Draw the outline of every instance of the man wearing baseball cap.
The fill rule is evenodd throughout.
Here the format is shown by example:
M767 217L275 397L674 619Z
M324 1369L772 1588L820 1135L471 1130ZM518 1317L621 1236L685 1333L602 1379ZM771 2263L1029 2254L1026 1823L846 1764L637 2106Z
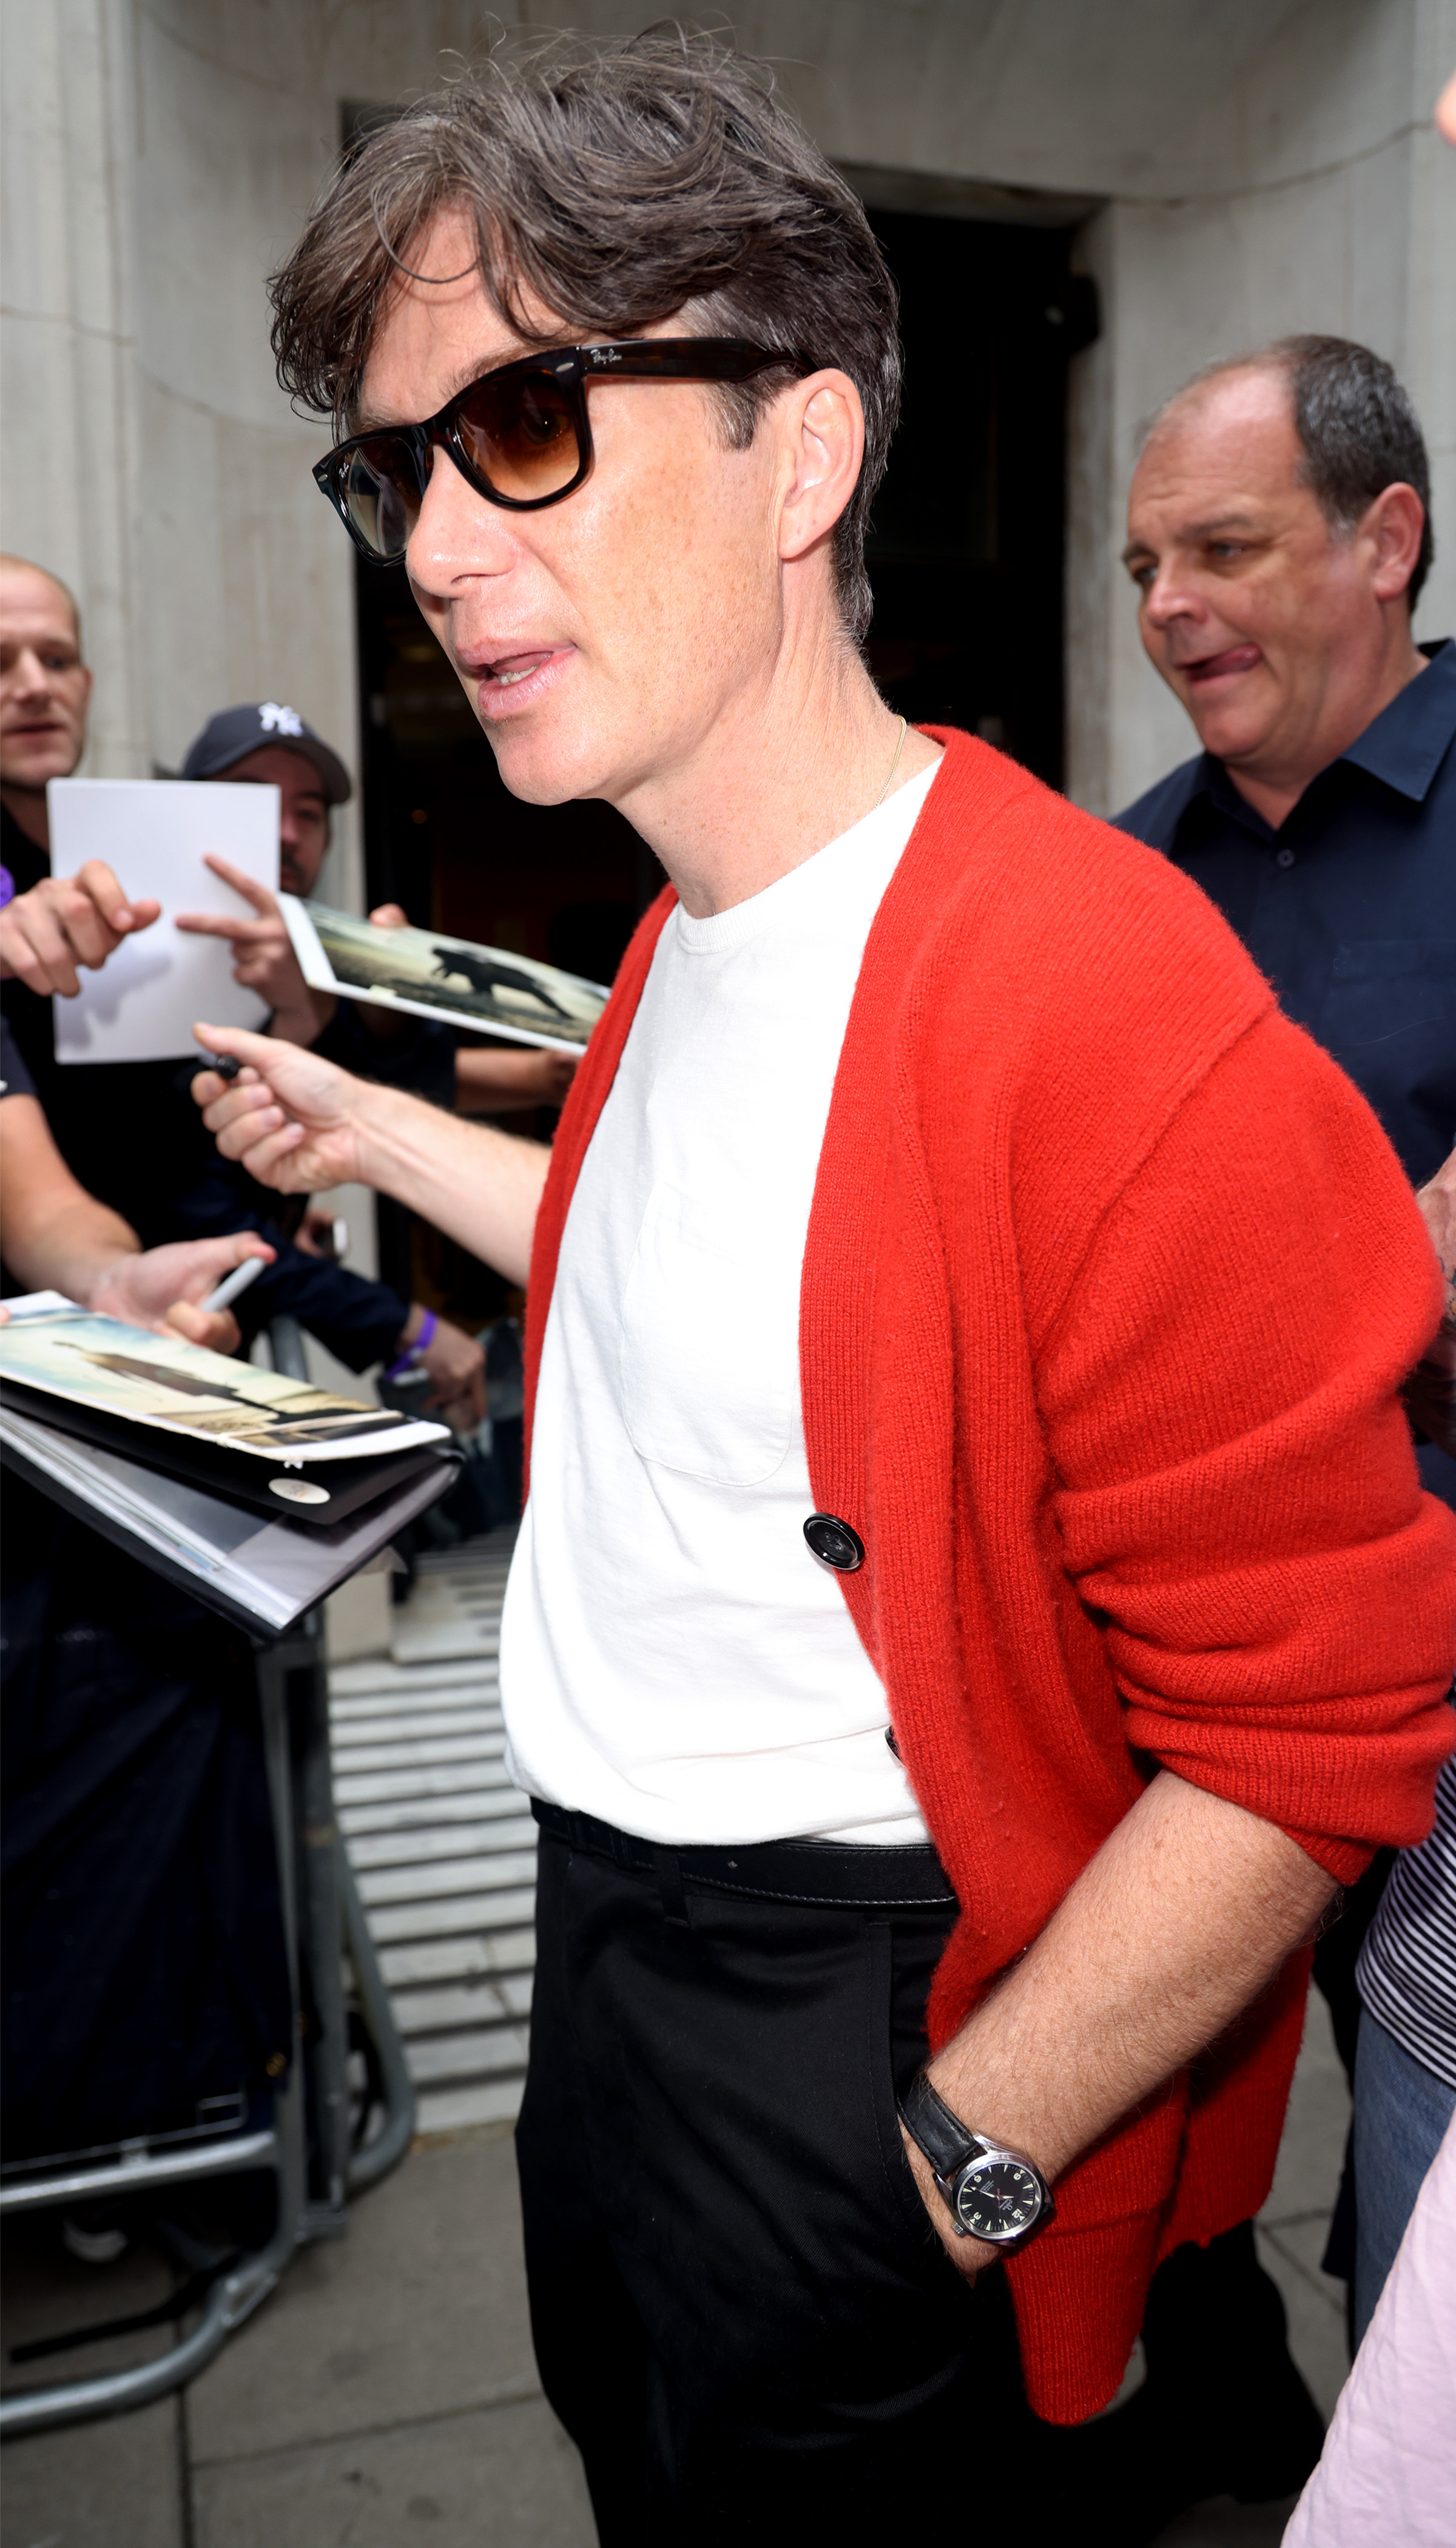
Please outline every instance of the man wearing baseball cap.
M270 700L227 709L214 715L191 744L179 773L183 779L272 784L280 790L280 887L301 898L313 894L328 847L330 810L352 796L351 780L340 759L291 705ZM235 977L265 1001L273 1016L274 1031L304 1045L313 1045L331 1019L335 1004L326 995L312 993L303 979L276 897L222 858L211 856L206 863L253 909L251 919L215 915L178 915L177 926L184 931L226 937L233 947Z
M456 1037L447 1026L396 1018L311 990L304 980L277 897L220 856L205 861L251 908L251 918L179 913L179 930L226 938L232 948L234 976L269 1006L270 1032L306 1046L320 1046L345 1066L404 1086L447 1106L454 1100ZM184 780L274 785L280 794L280 890L305 899L314 892L329 844L330 810L350 798L353 786L343 763L292 705L272 699L228 708L214 715L190 744L179 774ZM391 1291L287 1248L281 1275L256 1287L311 1324L344 1314L369 1325L367 1349L377 1350L395 1373L407 1362L424 1368L433 1386L431 1403L454 1408L469 1419L483 1413L483 1350L477 1341L414 1302L390 1341L382 1341L399 1306ZM209 1219L221 1198L212 1196L217 1167L189 1199L188 1223ZM296 1307L299 1292L320 1298Z

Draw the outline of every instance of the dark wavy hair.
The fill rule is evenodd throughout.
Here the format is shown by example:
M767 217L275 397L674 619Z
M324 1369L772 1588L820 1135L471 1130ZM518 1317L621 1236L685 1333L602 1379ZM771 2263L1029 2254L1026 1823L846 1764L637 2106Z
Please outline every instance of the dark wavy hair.
M277 376L296 401L349 429L373 337L410 244L438 210L459 205L471 216L484 287L507 323L527 341L547 341L526 324L526 296L590 338L627 334L676 316L687 332L743 336L783 353L784 363L744 384L713 386L729 448L747 447L764 404L804 368L796 347L851 376L864 403L867 446L857 490L834 531L839 603L851 633L862 637L871 615L863 540L898 414L901 367L895 287L859 200L775 95L770 70L711 37L664 24L626 44L598 46L563 37L523 55L498 47L482 66L403 109L348 154L317 202L298 246L270 282Z
M1154 420L1154 427L1189 393L1226 374L1247 370L1277 371L1288 382L1296 431L1304 453L1300 473L1333 529L1349 531L1385 488L1399 482L1412 486L1426 512L1420 547L1406 594L1412 610L1436 553L1430 515L1430 477L1426 447L1411 399L1389 363L1360 343L1328 335L1301 334L1211 364L1174 395Z

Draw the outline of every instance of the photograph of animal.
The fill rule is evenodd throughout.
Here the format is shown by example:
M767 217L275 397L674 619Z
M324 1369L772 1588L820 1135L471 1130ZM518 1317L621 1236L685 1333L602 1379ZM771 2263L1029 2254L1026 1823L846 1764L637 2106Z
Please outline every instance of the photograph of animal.
M432 950L438 960L434 968L435 977L445 979L458 974L468 981L472 989L482 994L501 989L525 993L556 1015L571 1022L571 1014L536 981L522 972L484 956L436 945Z

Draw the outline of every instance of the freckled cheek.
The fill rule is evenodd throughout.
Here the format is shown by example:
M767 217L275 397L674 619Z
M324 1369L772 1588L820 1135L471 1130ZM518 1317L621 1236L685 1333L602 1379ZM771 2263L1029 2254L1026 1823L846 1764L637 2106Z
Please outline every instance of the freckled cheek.
M680 681L686 667L679 658L681 648L698 650L732 601L732 552L720 537L711 503L694 471L670 463L637 471L629 485L595 489L572 521L570 543L560 556L560 585L581 621L582 643L604 673L649 683Z

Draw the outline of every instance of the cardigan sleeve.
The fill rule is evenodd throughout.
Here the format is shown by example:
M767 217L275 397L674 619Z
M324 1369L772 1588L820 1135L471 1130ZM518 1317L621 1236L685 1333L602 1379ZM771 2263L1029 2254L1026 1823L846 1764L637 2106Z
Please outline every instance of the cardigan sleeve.
M1377 1846L1413 1844L1429 1829L1436 1771L1456 1732L1445 1696L1456 1661L1456 1515L1422 1493L1398 1389L1439 1319L1439 1277L1423 1225L1395 1155L1364 1100L1311 1039L1271 1010L1217 1061L1102 1219L1067 1299L1036 1358L1064 1563L1083 1603L1101 1620L1135 1749L1284 1828L1342 1882L1354 1878Z

